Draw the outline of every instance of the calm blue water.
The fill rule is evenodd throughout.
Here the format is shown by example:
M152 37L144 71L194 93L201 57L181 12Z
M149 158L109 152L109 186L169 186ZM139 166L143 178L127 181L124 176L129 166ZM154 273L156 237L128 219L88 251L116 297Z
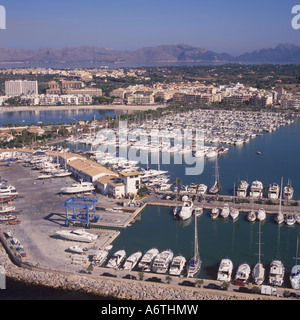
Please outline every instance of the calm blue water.
M71 122L75 122L79 120L86 120L91 121L95 116L95 119L103 119L107 116L114 116L118 113L121 114L121 111L106 110L84 109L72 109L68 110L48 110L24 111L4 112L0 112L0 126L7 123L17 123L26 125L32 123L37 123L41 122L47 124L51 122L54 123L64 122L67 123Z

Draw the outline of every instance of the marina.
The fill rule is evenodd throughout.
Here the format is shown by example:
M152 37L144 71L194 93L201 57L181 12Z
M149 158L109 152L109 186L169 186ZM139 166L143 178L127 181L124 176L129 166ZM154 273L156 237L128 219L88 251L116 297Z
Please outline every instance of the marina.
M286 184L292 182L294 190L292 199L277 197L270 199L266 188L262 193L260 199L255 196L250 197L252 181L261 181L264 186L270 186L275 181L274 177L268 178L268 173L264 166L264 161L269 161L266 148L273 144L274 148L290 148L289 141L282 139L286 131L296 133L300 125L296 122L272 132L267 132L243 145L244 147L230 146L228 153L218 156L219 180L222 186L220 194L208 194L209 187L214 184L216 160L206 159L204 173L198 176L186 176L175 170L176 165L162 165L161 171L150 163L151 176L156 173L163 175L170 174L169 181L174 181L178 175L182 180L182 185L171 185L173 190L155 190L145 199L146 205L134 209L138 214L115 209L105 210L107 197L96 195L100 202L99 219L88 233L96 234L97 247L80 252L74 240L65 241L56 233L58 229L64 229L65 216L61 204L71 195L58 192L66 185L74 180L69 176L39 180L40 173L18 163L0 167L1 175L17 188L18 194L22 196L15 199L16 208L22 208L21 223L18 236L25 248L30 238L28 228L34 221L46 234L35 235L34 245L28 252L27 258L36 258L42 264L54 264L55 268L66 263L66 250L72 246L73 256L67 260L72 268L88 263L91 253L94 266L108 268L108 261L112 269L124 267L128 257L127 269L136 253L142 253L142 257L151 247L156 253L146 262L148 266L139 266L138 261L134 261L135 265L134 270L142 270L146 272L156 272L151 268L156 256L164 252L162 261L156 262L156 268L163 266L160 272L167 275L175 257L184 257L178 263L200 260L201 268L191 276L197 279L216 279L222 258L232 260L231 280L233 280L240 265L246 263L253 269L257 261L257 237L259 223L261 224L263 241L262 249L263 255L261 260L266 272L264 283L268 284L268 275L272 261L281 260L285 268L284 286L290 287L289 274L294 264L295 243L299 233L296 217L300 209L298 205L299 183L294 175L278 171L278 186L282 175ZM26 203L33 195L39 199L35 191L37 186L41 195L50 191L55 200L52 204L44 205L42 211L36 200L36 207L32 211L32 204ZM257 166L242 167L237 173L234 167L228 170L228 166L242 155L244 161L259 161ZM182 208L184 203L189 201L189 212L185 219L174 219L174 207ZM281 210L285 217L292 215L295 219L295 224L277 223L275 219ZM59 259L54 262L40 249L50 240L46 237L50 237L52 245L48 248ZM253 209L256 219L251 223L248 219L248 214ZM211 218L212 209L218 209L219 214L215 220ZM113 242L113 251L100 251ZM257 213L264 210L266 214L265 218L258 218ZM235 217L227 214L236 209L239 214ZM105 228L122 228L121 230L101 230ZM198 249L195 245L195 239L193 235L197 235ZM279 155L272 160L282 162ZM182 267L181 274L185 276L186 268ZM261 156L256 153L256 149L262 150ZM23 169L22 180L17 179ZM106 208L116 208L113 203ZM90 242L86 242L87 246L95 246ZM144 170L145 178L149 170ZM69 231L79 230L71 227ZM272 136L273 140L266 143ZM258 147L263 142L267 144ZM286 175L291 181L287 182ZM58 245L60 249L53 249ZM200 259L196 251L199 251Z

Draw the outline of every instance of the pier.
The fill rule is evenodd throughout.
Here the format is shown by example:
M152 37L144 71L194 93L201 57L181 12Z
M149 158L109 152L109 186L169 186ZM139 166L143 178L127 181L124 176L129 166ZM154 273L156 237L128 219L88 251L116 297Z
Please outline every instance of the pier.
M196 199L194 202L194 206L200 206L204 209L212 210L215 207L222 209L225 203L234 205L234 196L222 195L213 195L207 194L199 196L195 194L189 194L185 191L184 193L180 192L179 196L173 192L169 191L161 191L155 194L149 194L145 200L148 205L157 206L172 207L181 206L183 203L183 201L176 199L183 195L187 195L191 197L196 195ZM244 212L249 212L252 210L257 211L261 208L263 208L267 214L277 214L279 211L279 199L274 200L273 199L271 203L270 200L266 198L260 198L262 199L246 197L248 198L239 198L235 197L235 206L239 211ZM282 210L283 214L296 214L300 213L300 208L299 204L297 200L282 200ZM175 199L171 200L165 199L160 199L160 196L175 196ZM200 196L203 200L199 201Z

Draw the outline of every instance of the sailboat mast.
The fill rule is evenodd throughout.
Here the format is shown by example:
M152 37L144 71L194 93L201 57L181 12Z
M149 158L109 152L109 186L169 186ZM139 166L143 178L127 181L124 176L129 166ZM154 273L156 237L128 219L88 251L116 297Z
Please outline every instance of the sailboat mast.
M279 206L279 213L283 212L282 211L282 206L281 208L282 204L282 190L283 180L283 176L281 179L281 189L280 193Z
M261 263L260 259L261 251L261 222L259 222L259 255L258 253L259 257L259 261L257 262Z
M195 258L198 254L198 237L197 222L197 217L195 214L195 238L194 253Z

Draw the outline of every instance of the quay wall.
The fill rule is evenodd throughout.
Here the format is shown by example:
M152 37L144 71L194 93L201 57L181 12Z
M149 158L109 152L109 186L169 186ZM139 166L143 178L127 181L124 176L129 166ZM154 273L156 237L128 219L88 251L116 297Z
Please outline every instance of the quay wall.
M103 277L91 274L77 274L58 270L54 271L25 265L20 261L11 250L2 231L0 239L3 246L0 246L0 263L5 269L7 278L9 278L32 285L37 285L70 291L76 291L99 296L106 299L131 300L233 300L280 299L276 297L269 297L258 295L249 295L237 292L232 293L228 292L210 292L203 288L185 288L169 284L148 283L144 281L112 278Z

